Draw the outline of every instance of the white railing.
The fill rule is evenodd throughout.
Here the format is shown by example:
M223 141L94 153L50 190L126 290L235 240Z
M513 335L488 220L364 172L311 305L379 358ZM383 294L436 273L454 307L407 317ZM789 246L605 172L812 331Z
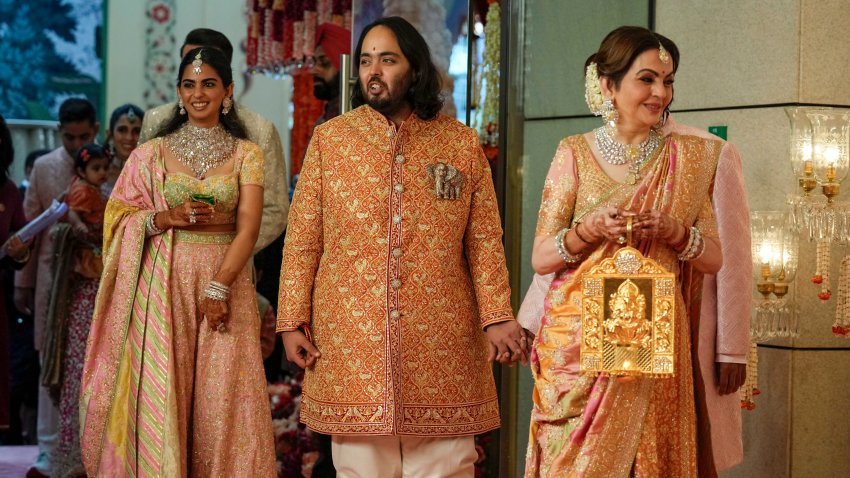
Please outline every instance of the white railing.
M58 131L58 122L54 121L7 119L6 121L11 131L12 141L15 151L15 159L10 168L10 176L18 185L24 177L24 162L27 155L32 151L40 149L54 149L62 144Z

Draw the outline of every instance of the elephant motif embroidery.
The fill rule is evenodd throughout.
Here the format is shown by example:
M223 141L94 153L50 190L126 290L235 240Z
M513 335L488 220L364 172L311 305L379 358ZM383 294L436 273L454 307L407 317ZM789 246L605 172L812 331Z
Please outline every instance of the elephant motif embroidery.
M437 198L454 200L459 199L464 181L464 177L454 166L441 162L437 162L425 167L428 174L434 181L434 193Z

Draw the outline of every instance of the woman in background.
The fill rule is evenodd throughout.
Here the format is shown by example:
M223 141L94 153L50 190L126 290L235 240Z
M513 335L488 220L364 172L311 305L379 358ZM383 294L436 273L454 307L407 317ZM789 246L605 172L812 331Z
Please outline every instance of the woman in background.
M96 144L88 144L81 147L75 156L75 171L77 176L72 182L65 200L69 208L67 225L53 228L56 256L54 260L54 279L49 306L42 369L56 383L49 383L53 397L58 398L59 420L59 440L52 459L53 467L51 475L57 478L75 478L85 475L80 453L79 402L80 386L87 338L90 330L96 295L102 270L101 251L105 203L101 188L106 181L111 159L107 150ZM60 373L51 374L52 369Z
M108 197L132 151L137 147L141 130L144 113L138 106L129 103L118 107L111 113L107 135L107 142L112 158L107 180L102 187L104 195Z

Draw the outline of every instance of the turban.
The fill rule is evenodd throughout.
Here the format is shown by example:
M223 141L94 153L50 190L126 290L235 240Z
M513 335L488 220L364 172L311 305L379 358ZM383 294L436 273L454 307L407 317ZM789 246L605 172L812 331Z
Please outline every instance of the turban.
M351 48L351 31L332 23L324 23L318 26L316 33L316 47L321 46L331 63L338 69L340 68L340 55L345 54L350 54Z

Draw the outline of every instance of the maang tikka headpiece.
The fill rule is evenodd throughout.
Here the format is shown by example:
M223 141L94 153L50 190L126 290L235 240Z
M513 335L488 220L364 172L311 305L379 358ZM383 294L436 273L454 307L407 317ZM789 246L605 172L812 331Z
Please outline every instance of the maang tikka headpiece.
M659 58L665 65L669 63L670 59L670 57L669 53L665 48L661 42L659 40Z
M192 60L193 69L193 73L197 75L201 75L201 67L203 64L203 62L201 58L201 49L196 55L193 61Z

